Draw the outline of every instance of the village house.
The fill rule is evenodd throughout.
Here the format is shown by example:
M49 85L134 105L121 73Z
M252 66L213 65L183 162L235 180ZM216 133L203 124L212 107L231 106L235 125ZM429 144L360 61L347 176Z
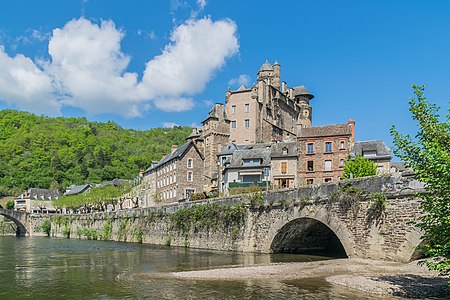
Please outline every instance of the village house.
M52 190L35 188L31 188L15 198L14 202L14 209L18 211L25 211L31 213L52 213L56 211L55 207L53 205L52 201L59 198L59 192L56 190Z
M334 182L340 180L343 174L344 162L352 152L354 141L354 131L355 123L352 119L346 124L339 124L302 128L298 136L298 177L300 186L311 184L317 184L325 182Z
M143 181L146 187L144 197L147 205L152 206L159 203L168 203L188 199L192 193L196 193L203 192L204 178L204 157L193 141L191 140L177 148L173 144L171 153L163 157L157 164L153 164L150 168L145 171L143 175Z
M374 140L370 141L366 141L356 142L355 143L353 151L353 155L358 155L363 157L374 162L377 166L377 174L385 174L391 172L391 160L392 158L390 149L385 145L384 141L378 140Z
M271 149L271 153L270 157L271 161L270 176L270 180L272 184L275 189L294 188L298 187L298 172L297 168L298 160L298 151L296 142L281 142L279 143L272 144Z

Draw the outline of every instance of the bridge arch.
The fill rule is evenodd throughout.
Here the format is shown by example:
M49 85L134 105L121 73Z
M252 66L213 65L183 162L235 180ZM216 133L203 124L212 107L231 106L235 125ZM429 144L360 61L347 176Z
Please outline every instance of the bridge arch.
M315 219L307 217L300 217L285 224L279 231L272 241L271 252L276 253L296 253L328 256L338 258L344 258L348 257L343 245L337 235L325 224Z
M19 220L19 219L23 219L22 213L13 211L13 210L4 209L0 209L0 215L4 216L5 218L14 222L17 227L16 232L16 236L24 236L30 233L27 230L23 220Z
M344 222L324 207L316 207L305 207L291 217L282 219L282 221L273 223L270 237L270 241L268 252L276 253L284 252L289 253L321 254L338 258L357 256L354 236Z

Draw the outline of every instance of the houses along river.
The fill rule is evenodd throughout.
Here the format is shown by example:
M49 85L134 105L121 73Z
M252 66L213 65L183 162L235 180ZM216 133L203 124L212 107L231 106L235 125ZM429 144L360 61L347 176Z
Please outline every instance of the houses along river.
M304 279L296 281L263 280L229 281L181 280L148 275L169 272L216 268L221 266L262 264L271 262L306 261L317 259L317 257L284 254L278 255L209 251L183 248L112 242L54 238L34 237L19 238L13 237L0 237L0 299L176 299L332 299L374 299L373 296L328 284L324 279Z

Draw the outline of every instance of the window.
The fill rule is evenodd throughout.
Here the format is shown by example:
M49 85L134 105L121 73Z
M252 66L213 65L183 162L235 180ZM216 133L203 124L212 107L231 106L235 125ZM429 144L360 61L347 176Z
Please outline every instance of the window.
M332 142L326 142L325 145L325 153L331 153L332 151Z
M285 146L282 150L282 155L287 155L288 154L288 150Z
M314 144L312 143L308 143L307 146L307 153L309 154L313 154L314 152Z
M236 128L236 121L231 121L231 128L234 129Z
M252 158L254 159L243 159L243 166L256 166L261 164L261 159L257 158Z
M376 157L377 155L377 151L375 150L365 150L367 151L362 151L363 157Z
M236 105L232 105L231 109L232 111L233 116L236 112Z
M187 158L187 168L193 168L193 159L189 158L188 160Z
M325 160L324 171L332 171L332 161L330 160Z
M333 180L330 178L325 178L324 180L325 184L326 182L330 182Z
M173 182L176 183L176 173L174 173L173 178Z
M187 174L187 181L188 181L192 182L193 180L193 172L189 171Z
M340 141L340 149L342 149L340 150L345 149L345 142L344 141Z
M308 161L307 164L307 171L309 172L313 172L314 170L314 162L312 161Z
M250 128L250 120L249 119L245 119L244 124L245 124L245 128Z
M250 111L250 107L248 103L246 103L245 106L245 112L249 112Z
M306 179L306 184L309 185L313 184L314 183L314 179L310 178Z
M185 192L185 198L190 198L190 195L196 192L195 191L194 189L186 189Z
M287 172L287 162L281 162L281 172L282 174L286 174Z
M344 167L344 159L340 159L339 163L339 167Z

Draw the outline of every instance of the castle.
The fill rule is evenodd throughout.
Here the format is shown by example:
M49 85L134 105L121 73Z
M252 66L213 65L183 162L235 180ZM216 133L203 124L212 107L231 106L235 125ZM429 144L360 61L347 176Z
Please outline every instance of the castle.
M303 86L290 87L280 78L281 66L276 60L273 65L266 61L258 71L256 84L249 88L242 86L234 91L228 89L225 94L225 104L216 103L203 121L201 127L195 128L182 147L173 146L172 152L158 162L153 162L151 167L144 172L142 201L146 207L155 202L172 202L189 198L192 193L207 192L217 192L226 193L230 187L241 186L269 181L275 186L280 188L297 187L302 185L339 180L342 175L343 161L353 148L355 122L350 120L348 124L341 124L316 127L312 127L312 108L309 102L315 97Z

